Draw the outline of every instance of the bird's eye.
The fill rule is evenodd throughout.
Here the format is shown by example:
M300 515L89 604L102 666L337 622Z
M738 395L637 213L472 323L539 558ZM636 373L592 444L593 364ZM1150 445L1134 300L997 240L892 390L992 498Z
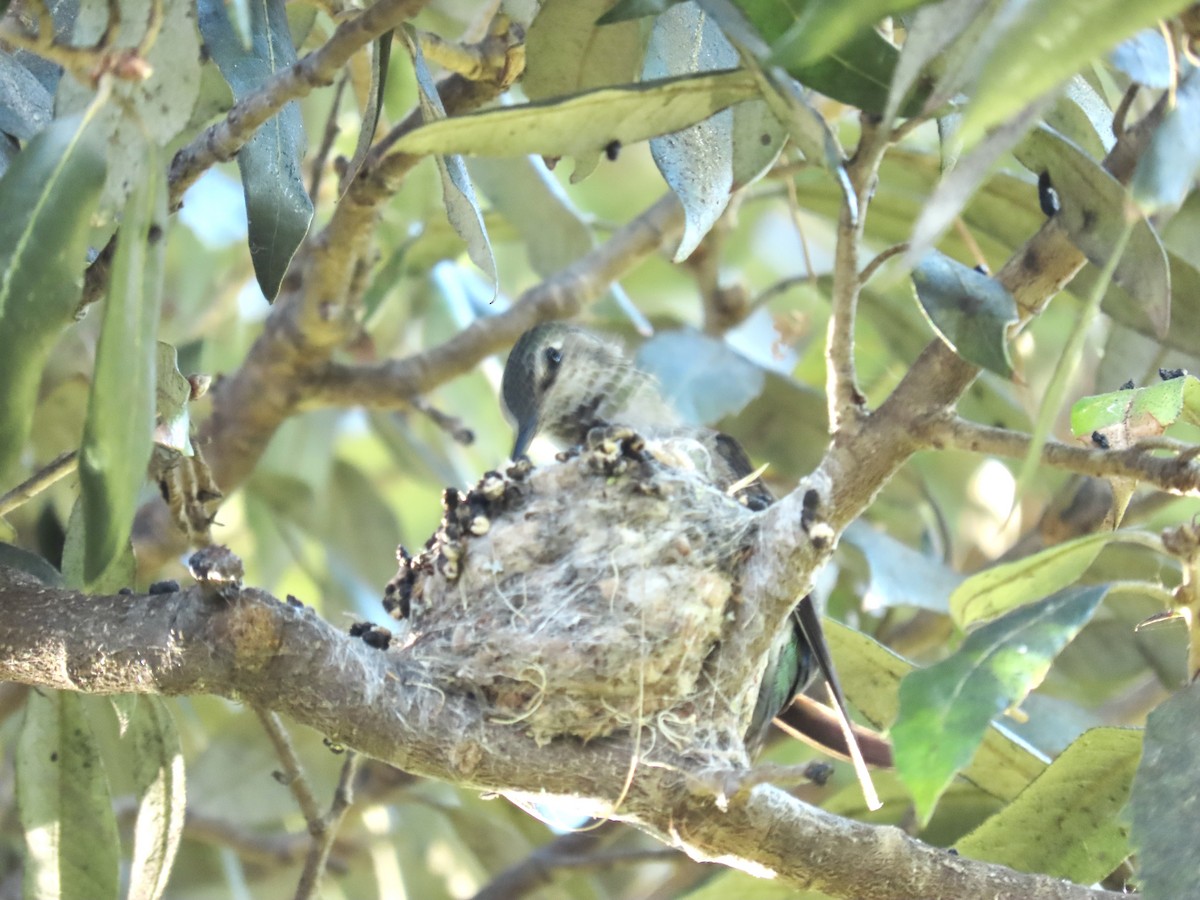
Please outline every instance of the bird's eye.
M545 351L545 359L548 367L553 369L558 367L561 363L562 359L562 355L560 349L555 347L548 347Z

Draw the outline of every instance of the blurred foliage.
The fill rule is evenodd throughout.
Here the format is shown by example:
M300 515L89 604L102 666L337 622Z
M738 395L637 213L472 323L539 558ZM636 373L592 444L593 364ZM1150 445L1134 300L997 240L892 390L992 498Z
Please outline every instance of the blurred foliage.
M502 8L525 33L525 77L486 110L412 130L397 146L437 157L411 170L374 227L375 264L356 299L361 330L337 358L365 365L432 349L583 256L671 187L687 209L687 259L643 263L582 316L588 325L627 336L690 420L721 423L783 493L818 462L826 446L825 350L842 188L832 141L853 148L865 122L901 125L867 207L859 265L894 247L863 288L856 337L859 387L871 405L885 400L929 341L943 339L984 368L958 409L980 424L1027 431L1040 420L1064 443L1160 436L1197 441L1195 377L1159 383L1159 370L1200 372L1199 78L1186 4L996 0L670 3L665 0L506 0ZM169 222L158 213L167 161L233 104L328 40L352 9L329 3L120 2L119 48L150 46L151 78L131 83L60 68L6 40L48 12L58 41L90 47L108 20L105 0L14 1L0 36L0 491L13 487L60 454L84 448L84 467L0 516L0 560L42 578L116 589L133 581L127 538L130 511L156 493L139 475L153 442L191 454L178 422L206 420L211 400L163 406L175 346L180 372L227 376L244 364L303 238L329 221L369 145L417 107L442 118L433 87L455 42L477 42L492 12L468 0L433 1L414 21L414 44L371 42L345 67L344 84L287 104L236 157L207 171ZM1173 898L1200 894L1174 836L1195 832L1179 798L1196 799L1186 734L1192 723L1185 628L1177 618L1138 631L1192 572L1154 536L1200 513L1197 501L1136 489L1117 537L1094 537L1084 480L1042 467L1017 487L1018 462L951 450L917 454L885 488L818 580L846 693L865 724L897 733L899 770L878 775L884 809L869 813L845 765L798 794L836 814L896 825L966 855L1089 882L1104 879L1137 847L1146 884ZM61 897L290 898L308 845L304 823L254 715L212 697L114 703L0 687L0 896L45 896L59 876ZM250 476L224 499L213 533L246 561L246 582L308 603L333 623L385 619L379 600L399 543L419 547L437 525L444 486L465 487L504 461L512 440L496 397L502 359L492 358L423 398L474 434L465 444L436 416L413 410L320 409L293 416L276 431ZM325 897L468 897L579 823L568 803L519 808L368 763L321 888ZM632 831L612 829L590 846L609 862L567 867L526 896L586 898L798 896L745 874L697 865ZM1091 262L1042 315L1010 341L1013 299L991 276L1053 215ZM1117 119L1134 123L1168 90L1175 103L1126 189L1101 168ZM343 758L299 728L293 736L317 798L331 797ZM85 272L116 232L117 261L109 299L77 318ZM769 759L800 765L821 755L796 743L774 743ZM137 572L136 588L184 572L179 561ZM1142 732L1148 714L1155 753L1134 776ZM1065 821L1044 809L1082 799L1090 813ZM52 847L36 836L54 822L70 825ZM1074 332L1079 364L1057 365ZM160 32L147 27L150 6L166 15ZM157 364L159 432L150 428ZM1082 319L1093 291L1102 312Z

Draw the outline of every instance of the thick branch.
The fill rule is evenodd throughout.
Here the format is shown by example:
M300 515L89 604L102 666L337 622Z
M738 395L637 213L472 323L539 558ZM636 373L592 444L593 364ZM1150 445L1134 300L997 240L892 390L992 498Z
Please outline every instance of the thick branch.
M335 630L308 609L296 609L252 588L237 592L226 602L194 587L171 595L88 596L42 585L15 571L0 569L0 678L38 686L97 693L215 694L279 710L335 739L414 773L490 791L540 792L594 799L597 813L636 823L697 858L726 863L761 873L772 871L788 884L841 896L882 900L947 895L964 900L1001 897L1081 899L1119 896L959 858L921 844L893 828L871 826L835 817L763 784L719 807L708 777L686 775L697 763L660 742L637 762L634 779L618 811L607 806L619 796L636 747L629 736L582 743L563 738L538 747L519 727L488 721L469 698L445 692L421 679L422 670L402 653L378 651Z

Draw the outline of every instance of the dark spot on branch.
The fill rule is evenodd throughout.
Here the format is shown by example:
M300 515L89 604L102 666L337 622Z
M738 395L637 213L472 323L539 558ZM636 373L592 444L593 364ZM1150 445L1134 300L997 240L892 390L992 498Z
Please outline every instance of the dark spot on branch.
M1098 431L1093 431L1091 435L1091 441L1098 448L1106 450L1110 448L1110 444L1109 440L1105 435Z

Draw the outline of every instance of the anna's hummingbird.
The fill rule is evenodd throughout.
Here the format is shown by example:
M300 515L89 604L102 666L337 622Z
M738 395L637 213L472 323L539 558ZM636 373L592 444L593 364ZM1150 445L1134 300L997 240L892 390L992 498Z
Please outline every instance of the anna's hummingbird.
M523 456L536 433L542 432L563 446L582 443L593 426L624 425L648 438L685 436L694 439L703 450L705 466L701 469L713 484L723 490L744 482L753 472L744 450L733 438L711 429L684 425L653 376L636 368L617 344L578 327L556 322L535 326L519 338L508 358L502 381L502 399L517 428L513 459ZM818 617L809 597L803 598L791 616L791 626L775 642L745 740L752 748L762 744L772 721L808 683L818 666L824 669L829 661ZM773 502L773 496L757 478L735 493L750 509L761 509Z

